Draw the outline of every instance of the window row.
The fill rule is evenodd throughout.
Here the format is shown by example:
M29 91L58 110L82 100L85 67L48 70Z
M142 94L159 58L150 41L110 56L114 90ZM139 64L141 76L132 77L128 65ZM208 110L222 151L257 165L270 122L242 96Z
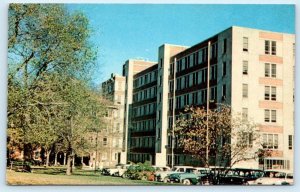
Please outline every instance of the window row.
M133 137L129 140L131 140L131 147L136 147L147 148L151 148L155 146L155 137Z
M185 76L180 77L176 79L176 90L180 90L183 89L197 85L207 82L207 68L189 74ZM210 69L210 80L216 80L217 78L217 65L212 65ZM169 82L169 91L172 92L174 87L173 83Z
M276 78L277 74L276 75L277 71L277 65L275 64L265 63L265 77L269 77ZM242 73L244 75L248 75L248 62L247 60L243 60ZM226 75L226 63L224 63L223 66L223 76ZM225 73L224 70L224 68L225 69ZM225 64L225 68L224 67Z
M156 113L156 103L149 103L151 104L147 104L143 105L133 108L133 113L132 115L133 117L137 117L145 115L150 115Z
M193 53L177 60L176 65L176 72L179 72L192 67L203 63L207 61L208 59L208 47L207 47L200 49L200 50ZM210 58L216 58L218 54L218 45L219 44L215 43L211 45L210 54ZM172 63L170 67L169 75L173 75L174 73L174 63Z
M133 85L134 88L137 88L146 84L153 82L157 80L157 70L150 72L142 76L141 76L134 80Z
M156 129L156 120L154 119L148 119L150 120L139 121L132 123L132 129L135 131L152 131Z
M207 100L207 89L202 89L202 90L195 92L190 93L183 95L177 96L176 99L176 109L180 109L185 107L187 105L194 105L205 104ZM217 100L217 87L211 87L210 90L210 100ZM169 110L173 110L173 99L169 99Z
M152 98L153 98L157 96L157 87L155 86L148 88L140 91L134 94L133 97L133 102L137 102Z
M278 134L264 134L262 135L263 143L263 148L268 149L278 149Z
M150 155L148 154L128 154L128 161L131 161L136 163L141 162L150 161Z

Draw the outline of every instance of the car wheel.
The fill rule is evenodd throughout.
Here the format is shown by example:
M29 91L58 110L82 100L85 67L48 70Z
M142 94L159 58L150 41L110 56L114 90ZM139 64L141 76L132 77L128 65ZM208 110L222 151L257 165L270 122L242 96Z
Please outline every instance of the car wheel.
M164 183L168 183L169 179L168 177L165 177L163 180Z
M191 185L191 183L189 179L184 179L183 182L184 185Z

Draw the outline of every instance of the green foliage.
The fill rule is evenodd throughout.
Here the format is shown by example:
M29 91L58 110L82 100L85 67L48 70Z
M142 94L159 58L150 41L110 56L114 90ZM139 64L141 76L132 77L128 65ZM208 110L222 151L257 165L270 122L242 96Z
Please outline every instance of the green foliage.
M150 162L148 161L144 162L146 163L138 163L134 165L131 165L124 174L129 178L135 180L148 180L149 176L154 174L155 170L156 169L152 167Z
M96 50L89 41L90 33L89 22L85 15L79 12L71 13L62 5L54 4L10 4L9 8L8 67L8 108L7 112L8 120L8 146L12 151L14 147L23 149L24 144L28 143L41 146L48 152L54 144L61 143L63 149L67 151L70 158L76 153L85 151L91 146L82 144L88 143L87 136L91 131L100 130L104 122L101 118L106 110L107 102L101 98L99 92L91 87L92 78L92 74L98 67L95 61L97 54Z

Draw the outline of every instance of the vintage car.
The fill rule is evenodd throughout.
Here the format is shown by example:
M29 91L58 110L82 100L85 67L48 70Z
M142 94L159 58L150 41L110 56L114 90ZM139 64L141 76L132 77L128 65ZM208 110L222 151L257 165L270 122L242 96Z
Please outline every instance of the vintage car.
M209 169L208 168L199 167L195 168L187 169L185 173L181 173L179 172L177 173L173 173L169 175L169 181L171 182L182 183L185 185L192 185L190 184L197 185L202 185L204 180L203 179L207 177L209 173Z
M265 170L263 175L262 177L257 179L253 182L252 182L248 184L255 185L293 185L293 174L291 171L287 170Z
M121 170L127 165L123 164L118 164L113 168L105 168L105 172L106 174L104 175L116 176L120 176L119 174L120 170ZM128 166L130 166L129 164Z
M122 177L125 178L124 172L125 173L127 170L129 166L130 168L131 164L125 164L123 165L119 168L117 174L116 172L116 176Z
M223 185L249 185L249 182L253 181L263 176L264 172L262 170L258 169L239 168L232 168L234 169L229 169L224 172L227 174L221 174L219 178L218 184Z
M169 182L169 175L173 173L182 173L187 172L188 169L193 169L193 167L191 166L174 166L172 170L168 171L156 171L155 174L155 180L158 181L163 181L165 183Z

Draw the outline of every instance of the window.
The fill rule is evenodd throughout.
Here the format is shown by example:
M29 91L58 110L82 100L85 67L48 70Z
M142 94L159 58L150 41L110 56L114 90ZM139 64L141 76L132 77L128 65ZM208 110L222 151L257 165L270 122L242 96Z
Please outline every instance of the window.
M277 121L276 110L273 110L265 109L265 122L271 122L275 123Z
M263 134L263 148L274 149L278 149L278 134Z
M274 55L276 55L276 41L272 41L271 46L271 50L272 50L271 54Z
M276 87L273 87L272 85L271 90L271 100L276 101Z
M177 97L176 98L176 109L180 109L181 107L181 97L179 96Z
M226 53L227 51L227 39L224 39L223 42L223 53Z
M293 136L292 135L288 135L288 149L292 150L290 149L292 149L293 141Z
M269 63L265 63L265 77L270 77L270 64Z
M273 41L265 40L265 54L277 55L276 54L276 41Z
M193 94L192 92L192 104L194 104L194 105L198 104L198 92L194 92Z
M264 119L265 117L265 122L270 122L270 110L266 109L265 108Z
M243 74L246 75L248 74L248 61L245 61L244 59L243 64Z
M243 51L248 52L248 37L243 37Z
M247 98L248 96L248 84L243 84L242 87L242 94L243 98Z
M197 85L198 83L198 72L194 72L196 73L193 73L193 85Z
M205 70L202 70L202 83L206 82L207 81L206 77L207 79L207 69L203 69Z
M216 87L212 87L211 90L210 94L210 98L211 100L215 100L216 98L216 93L217 95L216 90L217 90Z
M222 72L222 76L225 76L226 74L226 62L223 62L222 70L223 68Z
M271 77L276 78L276 64L271 64Z
M184 105L189 105L189 94L185 94L187 95L184 95Z
M271 110L271 122L276 122L276 110Z
M107 144L107 138L105 136L103 139L103 146L106 146Z
M188 75L184 77L184 88L188 88L189 86L189 75Z
M270 100L270 86L265 86L265 100Z
M226 97L226 84L223 84L222 89L222 99L225 99Z
M266 40L265 41L265 54L270 54L270 41Z
M204 103L206 102L207 94L207 90L205 89L203 90L201 90L201 102Z
M269 77L276 78L277 74L276 76L277 71L276 68L277 68L276 64L265 63L265 77Z
M247 121L248 119L248 108L242 108L242 121Z

